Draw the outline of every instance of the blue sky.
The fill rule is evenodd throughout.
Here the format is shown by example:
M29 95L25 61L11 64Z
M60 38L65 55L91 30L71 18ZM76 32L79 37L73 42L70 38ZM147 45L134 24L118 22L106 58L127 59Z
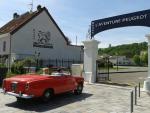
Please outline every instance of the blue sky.
M92 20L105 18L108 17L129 13L142 10L150 9L150 0L34 0L34 10L36 10L36 6L39 4L46 7L55 20L56 22L64 33L64 34L70 38L73 44L75 44L76 35L78 38L78 44L81 44L86 38L86 34L88 30L90 24ZM114 29L105 31L95 35L95 39L100 41L101 42L99 46L101 48L108 47L109 43L113 46L123 44L138 42L147 41L144 35L150 33L150 28L146 27L140 27L142 26L139 27L127 27ZM12 16L14 12L21 14L25 12L30 10L29 4L31 3L31 0L0 0L0 26L4 25L6 23L13 18L12 17Z

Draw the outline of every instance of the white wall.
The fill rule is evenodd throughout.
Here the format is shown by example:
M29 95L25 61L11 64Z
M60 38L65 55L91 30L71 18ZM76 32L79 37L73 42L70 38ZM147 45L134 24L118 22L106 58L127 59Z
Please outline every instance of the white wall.
M45 59L65 59L75 59L80 60L80 53L81 49L80 47L70 46L67 45L65 40L64 38L56 27L50 19L45 11L42 12L42 13L32 20L27 24L15 33L12 37L12 53L21 54L25 54L34 55L36 50L40 52L40 58ZM40 30L44 32L45 32L49 31L51 34L51 43L52 43L54 48L41 48L33 47L33 29L35 29L35 31L39 31ZM38 36L34 37L37 38L37 37Z

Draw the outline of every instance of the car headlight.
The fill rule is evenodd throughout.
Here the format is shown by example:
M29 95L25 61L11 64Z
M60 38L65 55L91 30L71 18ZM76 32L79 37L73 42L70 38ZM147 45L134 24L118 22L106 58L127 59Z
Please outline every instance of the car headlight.
M27 82L25 86L25 90L29 90L29 83Z

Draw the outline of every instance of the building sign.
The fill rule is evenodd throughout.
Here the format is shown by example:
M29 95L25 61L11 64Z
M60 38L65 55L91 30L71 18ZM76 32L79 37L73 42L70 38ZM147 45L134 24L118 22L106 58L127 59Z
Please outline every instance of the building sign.
M103 31L106 30L114 28L122 27L131 26L145 26L150 27L150 10L143 10L145 11L141 11L128 14L121 15L108 18L103 19L95 20L91 22L91 38L98 33Z
M51 33L49 31L45 32L40 30L38 31L37 32L34 28L33 31L33 47L46 48L53 48L53 44L51 42Z

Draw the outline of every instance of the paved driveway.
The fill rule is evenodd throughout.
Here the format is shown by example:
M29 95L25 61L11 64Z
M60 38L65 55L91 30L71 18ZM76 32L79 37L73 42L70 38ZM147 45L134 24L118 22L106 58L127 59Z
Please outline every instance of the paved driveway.
M38 100L30 101L25 101L21 103L16 102L16 98L11 96L0 94L0 113L49 113L129 113L130 109L130 93L131 89L130 88L115 86L99 84L95 84L93 85L85 85L85 87L82 95L76 95L78 96L69 93L56 96L48 103L42 103ZM150 105L150 96L142 92L141 96L142 96L138 101L138 105L133 107L135 108L134 113L149 113Z
M96 85L85 85L85 87L82 95L75 95L68 93L69 94L64 94L57 96L56 96L48 103L44 104L37 100L33 101L25 101L21 103L16 102L16 98L11 96L0 94L0 113L33 113L37 112L46 113L109 113L114 112L121 113L125 113L129 111L129 104L130 100L129 99L130 89L123 88L119 87L104 85L94 84Z
M111 82L116 83L125 84L134 85L132 86L138 85L139 81L141 84L142 85L143 84L145 79L147 78L148 74L147 72L137 72L133 73L116 73L110 74L110 76Z

